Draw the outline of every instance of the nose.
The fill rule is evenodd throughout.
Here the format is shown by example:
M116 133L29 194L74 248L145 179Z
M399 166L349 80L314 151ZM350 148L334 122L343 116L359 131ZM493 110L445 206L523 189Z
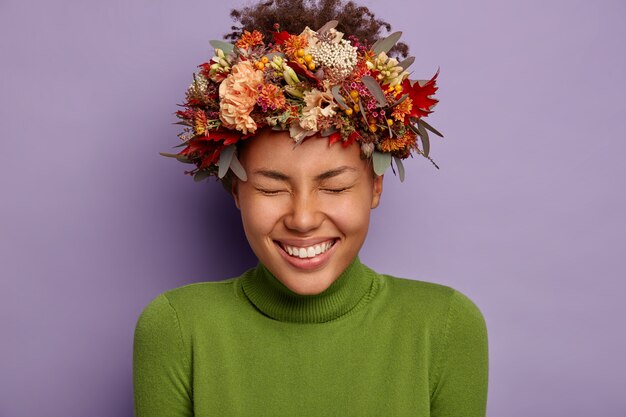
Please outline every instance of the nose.
M292 196L289 210L284 219L285 226L292 231L300 233L306 233L317 229L322 223L324 219L323 211L319 206L317 199L314 196L301 194Z

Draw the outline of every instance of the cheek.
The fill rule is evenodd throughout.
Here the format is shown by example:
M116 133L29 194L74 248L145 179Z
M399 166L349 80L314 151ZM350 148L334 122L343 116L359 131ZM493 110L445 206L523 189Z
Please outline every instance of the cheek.
M240 195L240 207L244 228L249 238L260 238L262 234L269 234L280 220L280 211L270 199L264 198L257 198L255 194L243 191Z
M355 199L339 199L328 205L327 215L332 219L334 224L345 234L356 235L364 234L368 231L371 210L370 207L371 201L363 198Z

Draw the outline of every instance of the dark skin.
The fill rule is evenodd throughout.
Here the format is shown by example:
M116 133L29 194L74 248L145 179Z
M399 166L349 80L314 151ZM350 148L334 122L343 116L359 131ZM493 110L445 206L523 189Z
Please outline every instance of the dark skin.
M244 152L248 144L257 136L267 131L271 131L271 129L267 127L259 130L256 135L243 141L239 141L236 146L237 148L237 153L240 159ZM227 192L232 195L232 191L233 181L237 179L234 173L229 169L227 173L220 181L222 185ZM378 176L374 171L371 159L367 161L369 173L371 173L372 179L376 180Z

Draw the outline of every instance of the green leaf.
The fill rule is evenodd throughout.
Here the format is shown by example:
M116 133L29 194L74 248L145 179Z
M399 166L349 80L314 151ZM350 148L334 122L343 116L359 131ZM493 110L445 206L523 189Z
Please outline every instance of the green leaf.
M225 176L230 166L232 158L234 154L235 148L235 144L230 145L221 151L219 160L218 164L219 168L218 172L218 176L220 179Z
M187 157L183 155L179 155L176 159L180 162L189 164L193 164L193 162Z
M230 165L230 169L234 172L237 177L243 181L247 181L247 175L244 168L243 167L237 157L236 154L233 154Z
M394 160L398 169L398 171L399 177L401 182L403 182L405 178L405 169L403 165L403 163L401 159L397 157L393 157Z
M232 53L234 49L234 45L230 43L219 40L212 40L209 42L215 49L220 49L226 54Z
M211 174L207 171L202 170L204 171L199 171L195 174L193 178L195 182L199 182L209 177L210 175Z
M367 117L364 109L360 102L359 104L359 109L364 121L365 125L368 125L369 123L367 119Z
M372 77L368 75L361 77L361 80L363 83L378 102L380 107L386 106L387 102L384 93L381 88L377 81Z
M333 127L320 131L320 136L325 137L327 137L333 134L334 133L338 132L338 129L334 127Z
M280 52L272 52L265 55L266 56L267 56L270 61L275 57L273 56L278 56L282 58L285 58L285 54Z
M339 92L339 87L340 86L336 85L332 87L331 92L335 100L343 110L350 108L349 107L345 102L343 98Z
M167 153L163 152L159 152L160 155L167 157L177 158L179 156L176 154Z
M405 94L399 99L393 103L389 105L389 108L392 108L400 104L410 96L407 94Z
M335 28L338 24L339 22L336 20L331 20L321 27L317 32L319 35L323 34L329 30Z
M398 64L401 67L405 70L411 65L412 65L415 60L415 57L412 56L407 58Z
M372 50L374 52L378 55L382 52L388 52L397 42L400 38L403 32L395 32L390 35L384 39L378 41L373 45Z
M418 119L419 121L419 123L423 124L424 127L429 130L433 133L443 138L444 136L438 131L433 127L422 119Z
M421 138L422 144L423 144L423 148L424 156L428 157L430 148L428 133L427 131L422 124L418 122L418 132Z
M373 167L376 174L380 176L384 174L386 170L391 164L392 157L390 153L383 153L376 151L374 151L372 156L373 160Z
M177 159L179 162L191 164L193 163L186 155L174 154L169 153L159 152L160 155Z

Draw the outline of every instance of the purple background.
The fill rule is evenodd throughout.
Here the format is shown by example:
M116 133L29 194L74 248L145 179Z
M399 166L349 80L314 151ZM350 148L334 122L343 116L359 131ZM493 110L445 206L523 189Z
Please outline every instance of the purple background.
M626 234L624 185L626 61L624 52L626 5L623 1L421 1L419 7L408 1L363 2L401 31L417 57L413 78L428 78L440 66L440 104L429 120L447 136L433 139L432 154L441 171L421 157L408 162L405 184L391 174L386 178L382 206L376 210L362 260L381 272L452 285L472 298L484 313L489 328L491 368L488 412L489 416L626 416L624 269ZM186 166L157 154L177 144L174 113L197 65L213 56L207 40L220 38L230 25L227 2L191 1L0 1L0 129L3 149L0 153L0 291L0 416L132 416L131 356L134 325L140 311L159 292L188 283L236 276L255 261L246 245L235 207L216 182L196 183L182 173Z

